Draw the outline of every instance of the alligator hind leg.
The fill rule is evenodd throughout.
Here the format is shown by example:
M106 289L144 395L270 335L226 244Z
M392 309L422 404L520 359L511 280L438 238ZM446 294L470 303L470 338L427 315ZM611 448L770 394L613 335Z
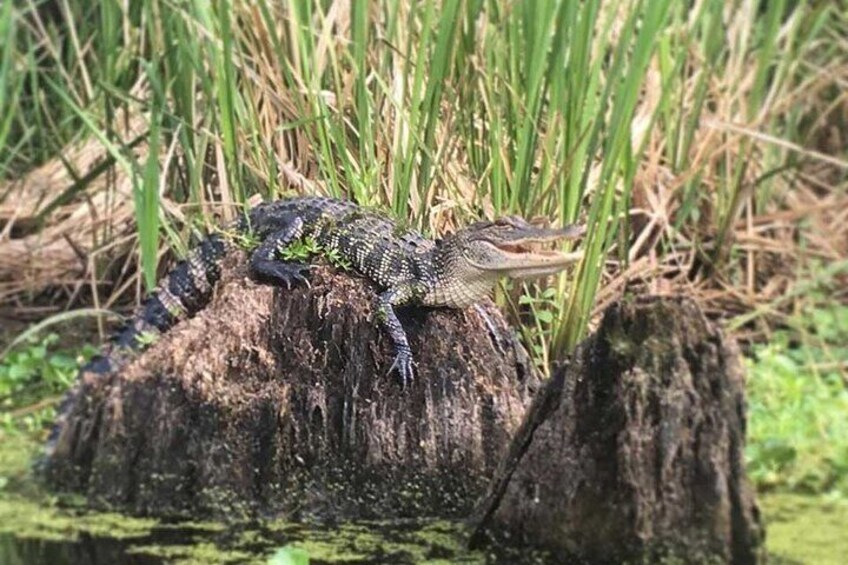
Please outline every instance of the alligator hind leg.
M306 264L280 261L277 257L278 253L302 236L303 232L303 220L296 217L282 228L270 234L265 240L253 253L250 260L250 266L252 274L259 279L269 280L276 283L283 283L289 288L297 282L309 283L303 273L309 270L310 266Z

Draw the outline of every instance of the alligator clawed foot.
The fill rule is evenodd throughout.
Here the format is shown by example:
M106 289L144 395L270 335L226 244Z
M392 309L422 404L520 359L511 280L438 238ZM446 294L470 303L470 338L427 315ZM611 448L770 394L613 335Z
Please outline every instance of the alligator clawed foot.
M311 287L309 281L303 273L303 271L309 271L309 266L298 266L294 267L286 265L284 269L278 269L272 278L277 282L285 284L287 289L291 289L294 284L301 283L305 284L307 287Z
M413 359L411 351L407 350L400 350L397 354L392 365L387 374L389 375L396 369L400 377L402 388L406 389L407 385L411 383L414 379L413 364Z
M301 264L284 263L275 261L264 261L254 265L254 269L257 274L278 284L285 284L287 289L291 289L293 284L302 283L309 287L310 283L304 273L310 271L311 265Z

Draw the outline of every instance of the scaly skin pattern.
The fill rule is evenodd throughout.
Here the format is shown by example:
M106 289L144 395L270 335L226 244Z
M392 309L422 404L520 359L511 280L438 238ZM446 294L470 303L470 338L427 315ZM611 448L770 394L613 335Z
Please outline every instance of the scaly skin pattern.
M495 222L480 222L437 242L404 228L387 216L347 201L321 197L299 197L260 204L254 208L235 226L237 231L248 233L259 243L250 256L251 275L258 280L288 286L305 280L309 264L282 260L282 252L294 243L311 238L320 253L348 264L378 287L375 302L376 318L385 328L394 345L396 357L390 371L397 370L404 386L413 378L413 357L406 334L395 312L395 307L406 305L461 308L472 304L486 296L500 276L535 276L557 272L578 259L573 256L552 252L535 252L525 246L535 243L573 238L582 234L582 229L549 230L537 228L519 218L504 218ZM135 352L182 319L192 316L206 305L221 274L220 263L232 245L222 235L213 235L203 241L175 266L143 303L134 316L95 359L82 368L80 375L111 373L130 360ZM79 379L63 401L46 448L47 458L51 455L81 388Z

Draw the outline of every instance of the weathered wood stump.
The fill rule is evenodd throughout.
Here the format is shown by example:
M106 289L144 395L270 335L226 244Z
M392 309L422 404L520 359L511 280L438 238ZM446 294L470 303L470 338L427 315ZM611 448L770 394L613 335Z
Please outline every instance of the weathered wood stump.
M607 311L598 331L578 348L568 365L560 368L537 395L474 519L476 544L492 535L515 543L547 548L560 559L605 563L654 561L663 555L676 554L687 562L708 561L747 563L756 561L763 532L754 498L744 473L745 411L744 378L735 346L727 342L690 299L650 298L617 305Z
M493 342L488 327L475 309L401 313L418 364L415 382L404 391L395 375L386 376L393 357L389 340L371 314L373 290L366 281L319 266L313 269L310 285L287 290L249 282L243 256L228 257L213 303L195 317L179 324L121 372L100 381L89 377L47 470L51 482L59 489L85 493L93 506L115 508L146 515L344 517L465 516L483 493L529 403L534 381L525 354L492 304L485 306L501 337Z

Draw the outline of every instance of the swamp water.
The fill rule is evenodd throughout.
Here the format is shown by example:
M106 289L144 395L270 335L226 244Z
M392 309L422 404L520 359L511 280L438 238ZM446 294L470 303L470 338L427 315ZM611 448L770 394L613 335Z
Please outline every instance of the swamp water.
M110 514L82 513L76 516L62 510L27 507L27 503L19 501L13 505L6 501L0 505L0 562L4 565L109 565L113 564L150 565L165 563L273 563L277 565L301 563L294 556L308 556L311 563L486 563L485 554L466 551L461 544L461 532L458 525L445 522L431 522L348 524L334 528L275 523L228 526L212 523L157 523Z
M308 555L310 564L333 563L478 563L494 562L531 563L537 561L531 554L489 556L466 549L462 523L430 520L348 523L333 526L298 524L275 521L230 524L195 521L170 522L85 510L80 500L46 494L33 478L29 467L39 444L26 434L8 434L0 431L0 565L89 565L182 563L186 564L247 563L282 565L300 565Z
M543 563L541 554L500 549L492 554L465 549L462 523L446 521L403 521L348 523L336 526L267 522L232 524L209 522L167 522L108 513L88 512L72 500L58 500L40 490L28 471L37 443L23 435L0 434L0 565L152 565L164 563L202 564L227 563L250 563L280 565L301 565L307 555L310 564L333 563ZM767 547L772 563L848 564L848 500L785 494L767 494L759 497L767 528Z

